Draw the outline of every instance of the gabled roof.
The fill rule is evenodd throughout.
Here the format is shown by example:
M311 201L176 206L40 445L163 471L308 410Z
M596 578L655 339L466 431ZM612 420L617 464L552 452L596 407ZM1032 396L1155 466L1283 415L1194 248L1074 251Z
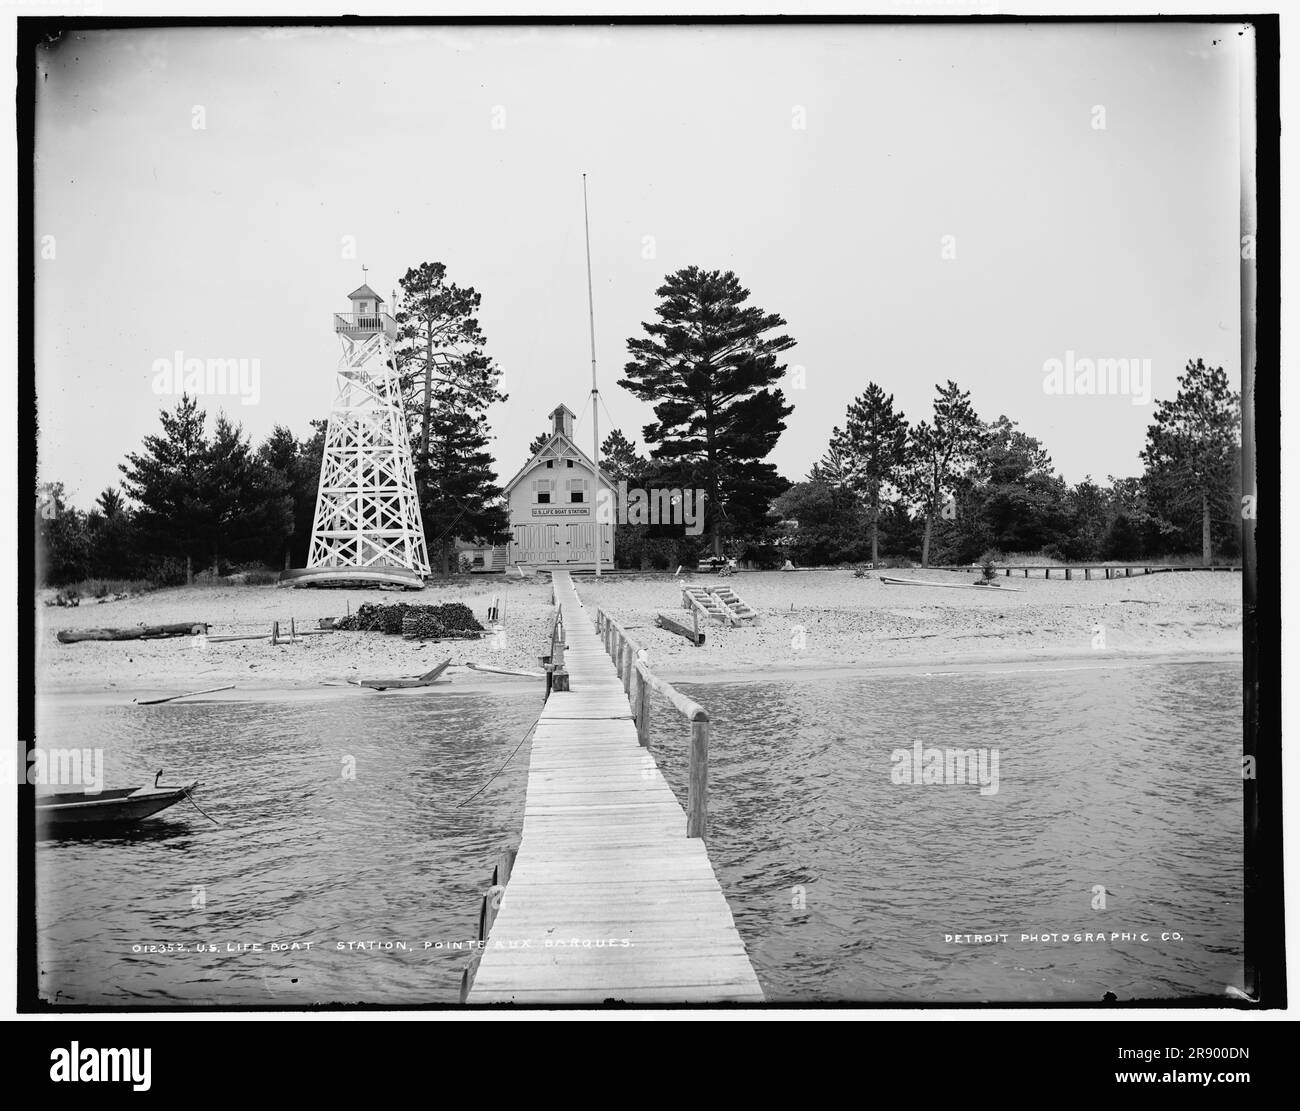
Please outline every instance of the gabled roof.
M592 460L568 437L559 432L553 433L525 465L503 486L503 493L507 496L523 477L550 452L557 441L568 447L587 468L592 468ZM600 479L612 489L616 489L617 485L607 472L600 468L594 468Z
M348 295L349 300L367 299L383 303L383 299L366 284L363 285Z

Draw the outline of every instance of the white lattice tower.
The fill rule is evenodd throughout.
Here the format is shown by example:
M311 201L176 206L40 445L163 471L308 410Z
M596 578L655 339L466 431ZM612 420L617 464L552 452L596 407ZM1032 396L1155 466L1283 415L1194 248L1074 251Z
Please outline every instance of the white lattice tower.
M335 327L344 347L338 370L338 393L327 427L309 557L308 568L362 568L401 567L427 576L430 570L406 422L402 409L392 340L397 332L393 318L378 310L383 301L375 298L375 312L335 315ZM354 307L370 305L353 295Z

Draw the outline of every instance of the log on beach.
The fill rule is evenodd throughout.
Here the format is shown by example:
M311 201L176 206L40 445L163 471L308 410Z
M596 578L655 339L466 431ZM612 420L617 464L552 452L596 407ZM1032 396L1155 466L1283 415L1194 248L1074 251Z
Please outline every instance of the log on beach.
M702 646L705 641L705 633L697 634L693 628L687 627L665 614L659 613L656 619L656 624L663 629L681 636L696 646Z
M105 628L74 630L63 630L57 633L57 640L61 643L74 643L84 641L118 641L204 635L209 627L207 623L195 622L161 625L144 625L128 628Z

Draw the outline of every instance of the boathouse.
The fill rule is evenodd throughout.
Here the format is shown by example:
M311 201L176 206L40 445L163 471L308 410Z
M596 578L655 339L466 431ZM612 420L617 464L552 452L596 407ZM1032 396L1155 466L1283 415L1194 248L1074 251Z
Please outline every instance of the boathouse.
M548 415L552 425L546 442L504 488L508 506L510 539L507 560L513 566L562 566L570 570L585 570L595 566L596 544L599 536L601 566L612 567L614 555L614 525L615 485L574 442L574 413L562 403ZM597 521L597 506L601 489L607 491L603 504L610 507L608 522Z

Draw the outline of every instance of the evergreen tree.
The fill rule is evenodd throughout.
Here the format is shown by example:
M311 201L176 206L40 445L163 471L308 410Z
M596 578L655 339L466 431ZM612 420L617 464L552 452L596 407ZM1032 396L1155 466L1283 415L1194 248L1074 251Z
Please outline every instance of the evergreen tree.
M658 322L642 324L647 338L630 338L626 344L632 357L619 384L654 407L656 421L643 427L643 436L653 458L664 465L663 477L674 484L706 491L706 525L715 557L722 555L722 537L764 529L770 501L789 485L766 460L784 429L784 419L792 410L777 384L786 370L776 357L795 343L788 335L768 335L786 324L782 317L745 304L751 296L732 272L703 271L693 266L669 275L656 292Z
M443 263L425 263L408 271L401 281L403 297L396 319L399 325L398 363L410 420L416 425L415 471L425 532L431 553L437 548L442 574L447 574L455 538L500 539L506 535L507 520L488 448L486 411L491 404L508 400L499 388L500 372L484 352L485 339L475 315L481 299L477 291L447 282Z
M625 481L631 486L638 483L647 470L648 461L638 453L633 443L627 439L620 429L615 429L610 432L601 445L601 468L614 482Z
M871 530L871 562L879 563L879 521L883 494L900 484L907 446L908 424L903 415L894 408L894 399L873 382L848 407L844 432L836 431L831 443L840 451L845 464L847 485L864 499Z
M89 547L89 570L92 575L103 578L131 578L137 571L137 540L130 512L120 492L114 486L109 486L97 496L95 507L86 515L85 521Z
M953 535L948 547L953 562L970 562L990 548L1003 552L1032 552L1066 541L1070 529L1067 508L1068 490L1040 441L1020 430L1016 423L1004 415L984 426L984 435L969 476L974 480L959 487L956 519L946 530Z
M1206 564L1213 563L1213 536L1216 526L1222 543L1230 532L1234 541L1240 524L1234 479L1239 475L1241 420L1239 395L1230 390L1224 369L1207 367L1201 358L1187 364L1174 400L1158 403L1154 423L1148 427L1146 445L1139 455L1146 465L1147 493L1156 511L1178 529L1199 523L1202 558Z
M936 518L952 505L955 518L956 495L968 487L987 434L970 403L970 393L961 391L955 382L949 380L946 386L936 386L933 423L922 421L910 430L904 484L925 522L921 554L922 567L928 566L930 544Z
M641 523L621 523L615 522L615 560L624 567L637 567L648 570L657 565L666 566L673 557L674 547L672 538L663 535L664 530ZM601 446L601 468L609 477L616 487L620 481L626 482L629 488L646 485L650 471L649 462L637 452L635 445L618 429L614 429L606 437Z
M85 515L68 503L63 482L55 482L38 485L35 525L37 531L38 579L50 585L62 585L83 580L87 577L91 553Z
M867 512L862 501L847 484L828 481L826 476L833 473L823 462L815 466L807 481L794 484L775 499L772 507L785 525L790 554L797 563L804 565L827 565L863 559L870 550L865 541Z
M442 574L447 574L451 566L451 556L456 538L495 543L503 542L508 536L508 518L496 477L480 415L448 401L435 406L431 418L430 455L423 468L424 486L421 508L430 553L438 552Z
M214 576L220 574L222 561L246 560L280 551L292 527L292 499L288 492L288 480L281 474L262 464L254 454L241 426L234 425L223 412L218 416L209 448L201 488L209 516L204 536Z
M491 395L481 407L506 397L496 392L500 376L482 350L486 342L475 314L482 297L471 287L463 288L447 281L445 264L425 262L407 271L400 282L403 294L395 319L399 326L397 357L406 393L417 398L419 438L416 462L430 457L434 406L441 400L439 387L454 387L463 390L485 390Z
M194 559L207 553L206 541L211 531L211 511L204 499L203 483L208 461L208 443L205 431L206 414L189 395L183 395L174 412L161 412L162 435L146 435L142 452L128 454L126 463L120 464L125 492L140 506L134 517L142 541L153 557L171 556L185 562L187 583L192 583Z

